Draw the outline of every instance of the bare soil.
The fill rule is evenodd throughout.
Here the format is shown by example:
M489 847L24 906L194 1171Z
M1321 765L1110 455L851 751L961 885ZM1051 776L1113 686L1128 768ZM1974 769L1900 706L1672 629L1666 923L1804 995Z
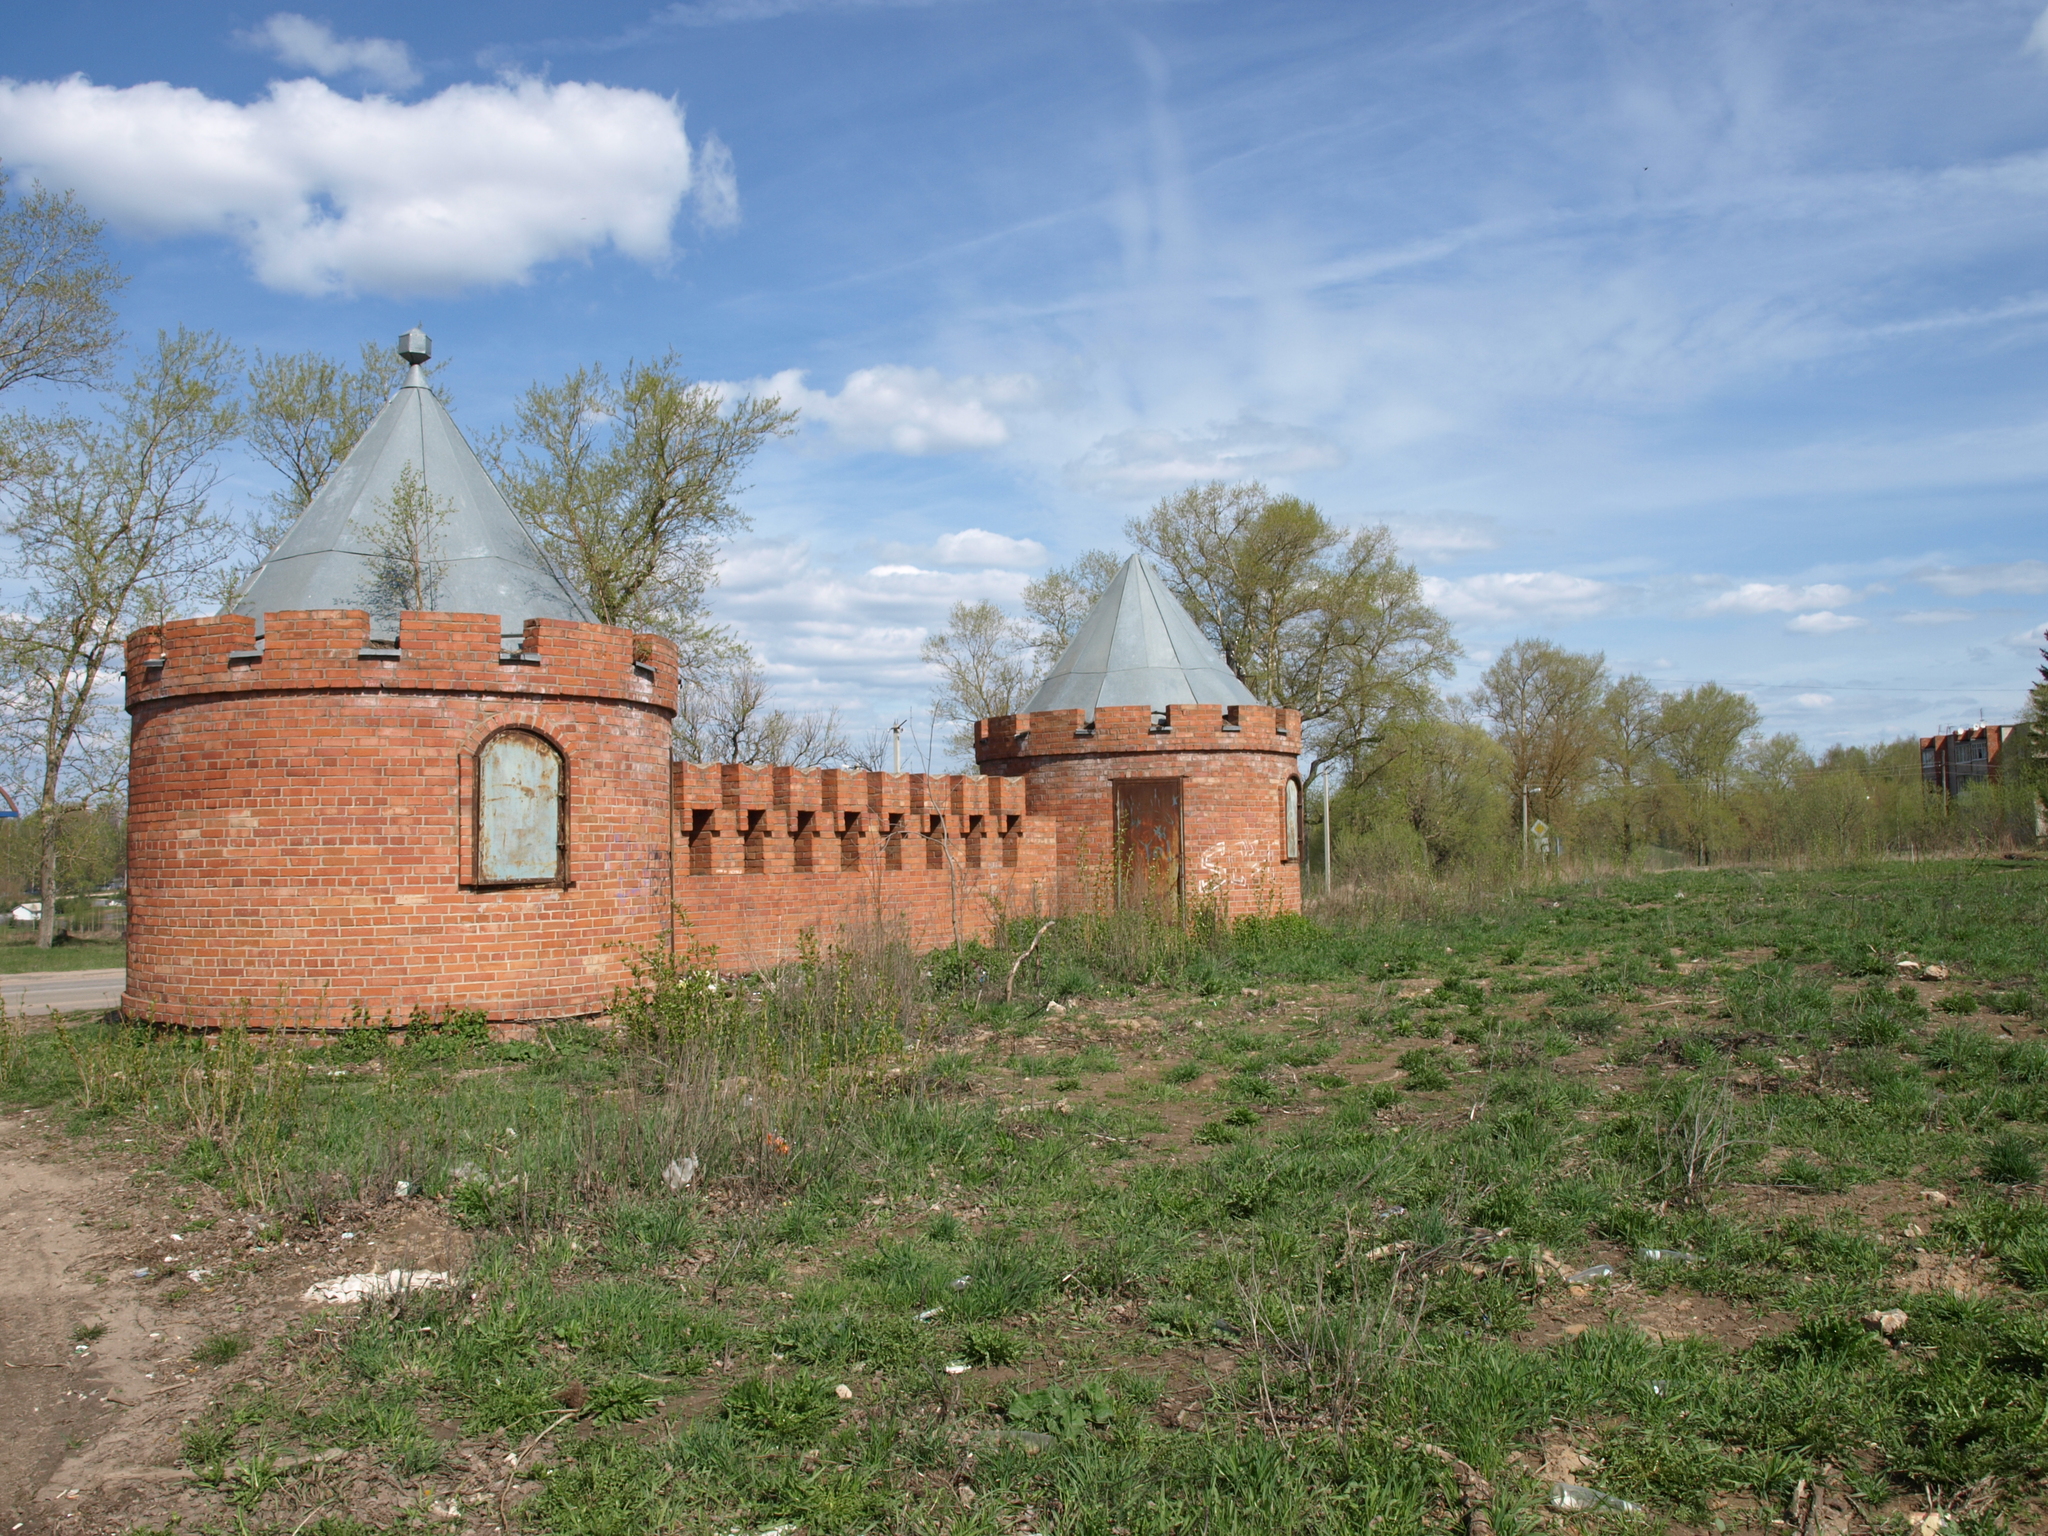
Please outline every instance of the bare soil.
M187 1492L188 1473L178 1465L181 1434L235 1382L287 1378L292 1368L260 1346L317 1325L322 1311L301 1298L314 1279L400 1267L460 1271L467 1258L467 1241L433 1208L398 1202L334 1212L338 1219L304 1241L285 1243L205 1190L198 1194L110 1151L89 1157L37 1112L0 1117L0 1511L8 1536L128 1531L136 1522L216 1515L218 1504ZM192 1358L202 1341L222 1333L246 1338L251 1346L230 1364L206 1367Z

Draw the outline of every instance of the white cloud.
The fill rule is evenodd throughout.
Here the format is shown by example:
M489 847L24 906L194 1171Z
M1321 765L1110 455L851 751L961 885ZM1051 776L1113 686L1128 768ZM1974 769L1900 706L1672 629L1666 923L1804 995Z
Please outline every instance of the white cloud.
M76 76L57 82L0 81L0 157L78 193L95 212L144 234L223 234L242 244L260 281L274 289L314 295L365 289L403 295L523 281L543 262L587 256L607 246L650 264L670 255L670 228L694 175L680 108L650 91L526 79L454 86L420 102L349 98L310 78L272 84L267 95L245 106L160 82L112 89Z
M2032 53L2048 62L2048 10L2044 10L2034 23L2023 46L2023 51Z
M1009 568L1034 566L1044 561L1047 553L1045 546L1032 539L1011 537L976 528L942 535L934 542L938 562L948 565Z
M740 218L738 189L731 151L716 134L707 133L700 142L695 157L695 177L692 195L698 221L707 227L724 229L736 225Z
M823 422L846 445L916 456L997 448L1009 441L1010 429L1003 412L1030 408L1040 396L1037 380L1028 374L948 378L934 369L889 365L858 370L848 376L838 395L805 386L803 370L786 370L748 388L780 396L785 405L798 406L806 419Z
M1796 616L1785 627L1789 632L1817 635L1829 635L1864 626L1867 621L1859 617L1839 614L1825 610Z
M327 24L296 13L275 13L254 29L238 36L240 41L270 53L288 67L307 69L325 78L358 74L390 89L403 90L418 84L421 77L404 42L383 38L339 39Z
M1138 429L1103 437L1065 468L1068 480L1077 487L1112 494L1149 495L1190 482L1297 473L1340 466L1347 456L1337 442L1311 429L1266 421L1247 415L1195 432Z
M1506 623L1534 619L1568 620L1589 617L1611 610L1625 595L1625 590L1610 583L1554 572L1487 573L1458 579L1424 577L1422 586L1426 601L1450 618L1472 622Z
M1987 594L2033 594L2048 592L2048 560L2027 559L2003 563L1927 569L1913 573L1916 579L1947 596L1969 597Z
M1810 692L1797 695L1793 702L1804 708L1817 709L1831 707L1836 701L1833 695L1822 692Z
M1754 614L1794 611L1819 605L1842 604L1855 600L1855 594L1844 585L1824 583L1801 586L1751 582L1714 596L1703 605L1705 613L1736 612Z
M1486 516L1443 514L1434 516L1389 518L1388 523L1403 554L1454 554L1486 551L1498 547L1502 540L1498 519Z
M1896 615L1896 621L1903 624L1917 626L1931 626L1967 622L1976 617L1970 611L1961 609L1932 609L1908 611Z

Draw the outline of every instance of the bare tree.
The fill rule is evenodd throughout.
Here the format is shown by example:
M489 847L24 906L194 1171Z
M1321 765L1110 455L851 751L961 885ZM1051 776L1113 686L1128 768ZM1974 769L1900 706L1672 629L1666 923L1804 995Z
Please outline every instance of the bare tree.
M1026 618L1037 627L1030 644L1037 653L1040 674L1049 671L1076 636L1082 623L1117 574L1122 562L1110 551L1090 550L1066 567L1056 568L1025 584L1022 595Z
M685 378L673 353L646 364L629 364L615 384L601 366L579 369L556 386L533 385L520 397L514 431L484 448L510 503L542 543L548 556L579 590L597 621L667 634L686 650L721 637L706 618L705 595L715 579L716 540L747 525L734 500L747 465L765 441L792 431L796 414L775 397L726 399L717 387Z
M1601 700L1597 716L1597 757L1605 769L1619 823L1624 861L1631 858L1652 782L1652 769L1665 738L1664 706L1668 699L1644 677L1633 674L1615 681Z
M1574 653L1545 640L1523 639L1511 644L1483 675L1471 703L1494 724L1495 733L1509 754L1513 791L1541 795L1546 816L1565 813L1591 773L1601 739L1597 714L1608 685L1603 655Z
M1026 700L1041 674L1035 663L1031 628L1004 613L996 603L984 601L974 603L956 602L950 611L948 629L925 640L921 652L923 661L939 672L940 686L935 699L938 715L957 727L949 739L953 749L972 759L972 723L980 719L1016 713Z
M410 461L405 463L370 532L373 547L368 574L357 600L375 617L395 619L402 611L437 611L448 570L442 531L454 510L453 502L436 499Z
M107 791L104 775L89 771L117 760L122 734L108 725L112 702L102 691L106 662L131 625L160 621L201 584L226 550L231 532L208 504L216 473L211 457L233 437L239 424L234 397L235 351L217 335L181 331L165 334L101 422L68 415L9 422L7 453L13 468L0 513L0 529L12 543L11 571L24 593L0 627L0 661L11 700L9 749L38 780L43 904L37 942L46 947L53 940L60 822L65 797Z
M1240 679L1262 700L1301 712L1312 779L1332 761L1346 760L1357 773L1396 721L1420 717L1434 705L1436 678L1450 675L1460 650L1447 622L1423 600L1418 572L1400 561L1392 534L1382 525L1348 531L1333 524L1314 505L1292 497L1271 497L1260 484L1210 482L1169 497L1125 527L1130 538L1159 562L1170 586Z
M846 760L852 753L841 730L836 710L790 713L770 706L770 687L759 660L742 652L723 665L701 668L683 681L673 733L673 751L679 760L818 767Z
M101 248L102 222L91 217L69 192L55 193L38 186L9 203L7 175L0 171L0 391L31 380L54 384L98 384L104 380L121 336L111 301L127 280Z
M248 447L284 481L267 499L269 516L254 523L249 535L259 557L273 547L368 428L403 376L390 348L365 341L356 369L316 352L268 355L258 352L248 374L246 413Z

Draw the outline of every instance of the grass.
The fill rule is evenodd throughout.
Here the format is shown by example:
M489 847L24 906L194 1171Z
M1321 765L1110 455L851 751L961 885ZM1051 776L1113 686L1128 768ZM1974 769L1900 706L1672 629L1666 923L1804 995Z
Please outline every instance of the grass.
M293 1390L226 1384L184 1439L187 1467L220 1504L213 1529L288 1531L315 1512L277 1467L333 1446L420 1490L471 1459L540 1469L511 1526L528 1532L1033 1530L1059 1536L1462 1530L1468 1512L1439 1447L1490 1480L1496 1532L1545 1530L1546 1459L1564 1444L1591 1463L1571 1478L1696 1527L1753 1528L1784 1517L1801 1480L1848 1491L1881 1523L1938 1507L1963 1536L2042 1528L2048 1457L2048 1213L2039 1183L2048 1130L2048 864L1978 861L1788 873L1714 870L1487 896L1421 917L1348 926L1343 913L1151 931L1114 918L1058 924L1001 994L1021 945L918 961L878 942L737 984L657 962L612 1034L569 1025L500 1045L459 1019L276 1052L231 1032L211 1047L102 1029L18 1036L1 1097L67 1107L79 1137L137 1136L186 1184L211 1184L293 1235L404 1180L477 1237L464 1282L270 1342L291 1361ZM1949 967L1950 983L1900 983L1900 955ZM1860 1318L1895 1307L1909 1322L1888 1340ZM205 1340L227 1378L243 1334ZM686 1155L701 1171L679 1192L662 1175ZM1614 1278L1572 1288L1565 1275L1604 1262Z
M125 963L125 938L91 939L61 935L58 943L47 949L36 948L31 932L23 935L0 933L0 975L55 971L73 971L123 967Z

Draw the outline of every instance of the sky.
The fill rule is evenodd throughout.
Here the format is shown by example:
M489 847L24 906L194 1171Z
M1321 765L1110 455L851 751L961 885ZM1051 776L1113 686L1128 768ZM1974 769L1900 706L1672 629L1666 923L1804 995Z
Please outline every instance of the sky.
M1029 576L1097 546L1125 552L1124 522L1197 480L1257 478L1351 526L1386 522L1463 644L1460 689L1515 638L1544 636L1674 689L1719 680L1816 748L2017 718L2048 620L2048 25L2038 1L1723 3L1060 3L1056 0L689 0L676 4L352 5L345 11L77 0L17 17L0 52L0 166L78 193L110 226L129 331L212 326L250 350L335 352L423 323L465 432L499 428L530 381L674 351L693 377L779 391L803 425L757 458L713 606L761 656L785 708L837 708L854 733L930 709L920 645L959 600L1014 602ZM222 494L252 508L271 487L259 464L232 462Z

